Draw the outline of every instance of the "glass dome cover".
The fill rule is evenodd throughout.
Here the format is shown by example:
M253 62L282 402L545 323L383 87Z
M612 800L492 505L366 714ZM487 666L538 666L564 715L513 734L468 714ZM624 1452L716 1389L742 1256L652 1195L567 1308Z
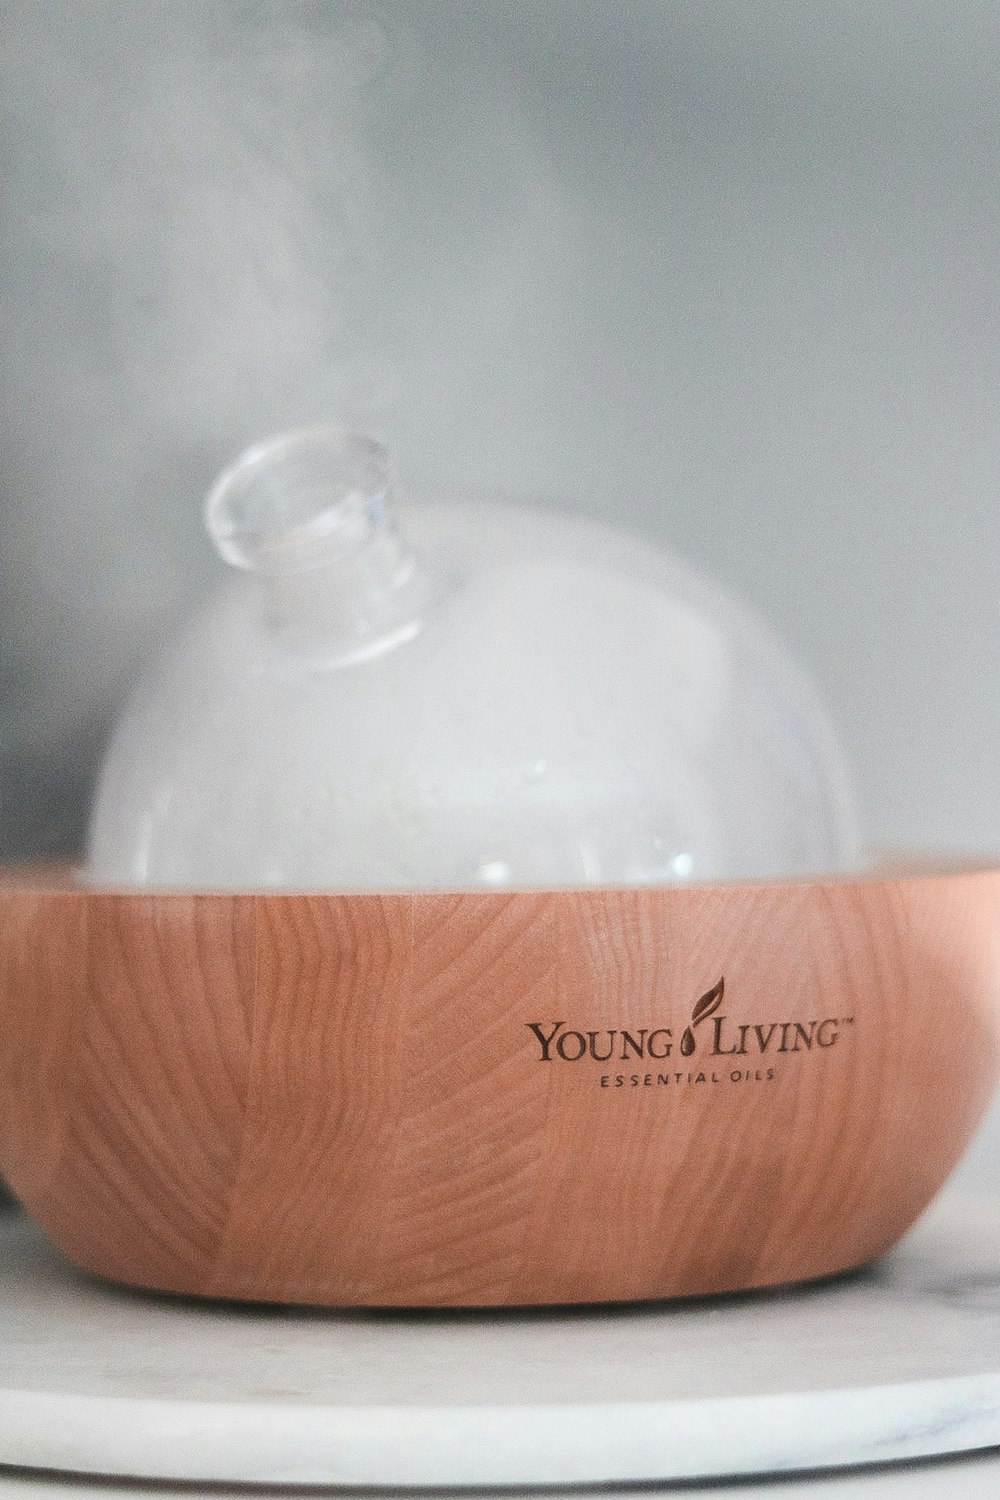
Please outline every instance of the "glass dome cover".
M92 818L87 869L96 880L181 886L366 889L617 884L800 874L845 868L856 856L856 833L842 763L822 708L769 630L731 596L664 552L601 524L521 505L467 501L403 506L397 523L386 452L377 442L335 427L280 435L249 450L219 480L207 499L206 524L220 554L241 573L216 594L126 709L107 755Z

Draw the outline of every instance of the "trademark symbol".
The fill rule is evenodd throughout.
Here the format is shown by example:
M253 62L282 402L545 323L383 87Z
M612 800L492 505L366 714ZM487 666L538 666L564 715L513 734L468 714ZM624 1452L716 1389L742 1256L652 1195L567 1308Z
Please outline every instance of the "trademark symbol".
M853 1025L854 1021L854 1016L850 1016L841 1019L841 1024L845 1026Z

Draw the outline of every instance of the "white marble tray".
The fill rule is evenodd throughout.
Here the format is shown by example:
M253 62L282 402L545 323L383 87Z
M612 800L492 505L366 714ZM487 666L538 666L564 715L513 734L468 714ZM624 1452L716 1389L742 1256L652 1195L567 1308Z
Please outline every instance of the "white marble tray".
M879 1269L819 1287L696 1303L540 1314L390 1315L260 1310L178 1302L122 1292L79 1277L24 1220L0 1215L0 1464L58 1471L198 1481L296 1482L355 1485L525 1485L746 1475L947 1453L1000 1444L1000 1202L946 1202Z

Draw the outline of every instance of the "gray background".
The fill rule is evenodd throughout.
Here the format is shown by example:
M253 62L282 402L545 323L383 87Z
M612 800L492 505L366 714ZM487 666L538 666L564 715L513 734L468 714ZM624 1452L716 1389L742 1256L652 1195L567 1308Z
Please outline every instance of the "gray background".
M12 1L0 17L0 171L0 856L78 849L97 757L110 719L144 660L215 576L198 511L213 472L248 441L288 424L330 417L366 424L391 439L407 484L542 500L617 520L673 547L739 590L769 616L822 687L854 766L863 821L871 842L990 852L1000 847L995 747L1000 736L997 484L1000 394L1000 6L936 0L698 4L548 0L237 4ZM1000 1114L965 1168L1000 1184Z

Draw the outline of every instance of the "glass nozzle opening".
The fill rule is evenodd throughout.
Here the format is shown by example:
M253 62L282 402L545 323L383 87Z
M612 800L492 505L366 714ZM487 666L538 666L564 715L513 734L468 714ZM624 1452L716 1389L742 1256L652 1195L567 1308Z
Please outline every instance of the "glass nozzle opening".
M368 541L384 519L389 490L388 454L384 446L369 437L333 426L323 426L284 433L251 446L218 478L205 503L205 524L216 548L225 561L238 568L276 573L306 572L352 553Z

